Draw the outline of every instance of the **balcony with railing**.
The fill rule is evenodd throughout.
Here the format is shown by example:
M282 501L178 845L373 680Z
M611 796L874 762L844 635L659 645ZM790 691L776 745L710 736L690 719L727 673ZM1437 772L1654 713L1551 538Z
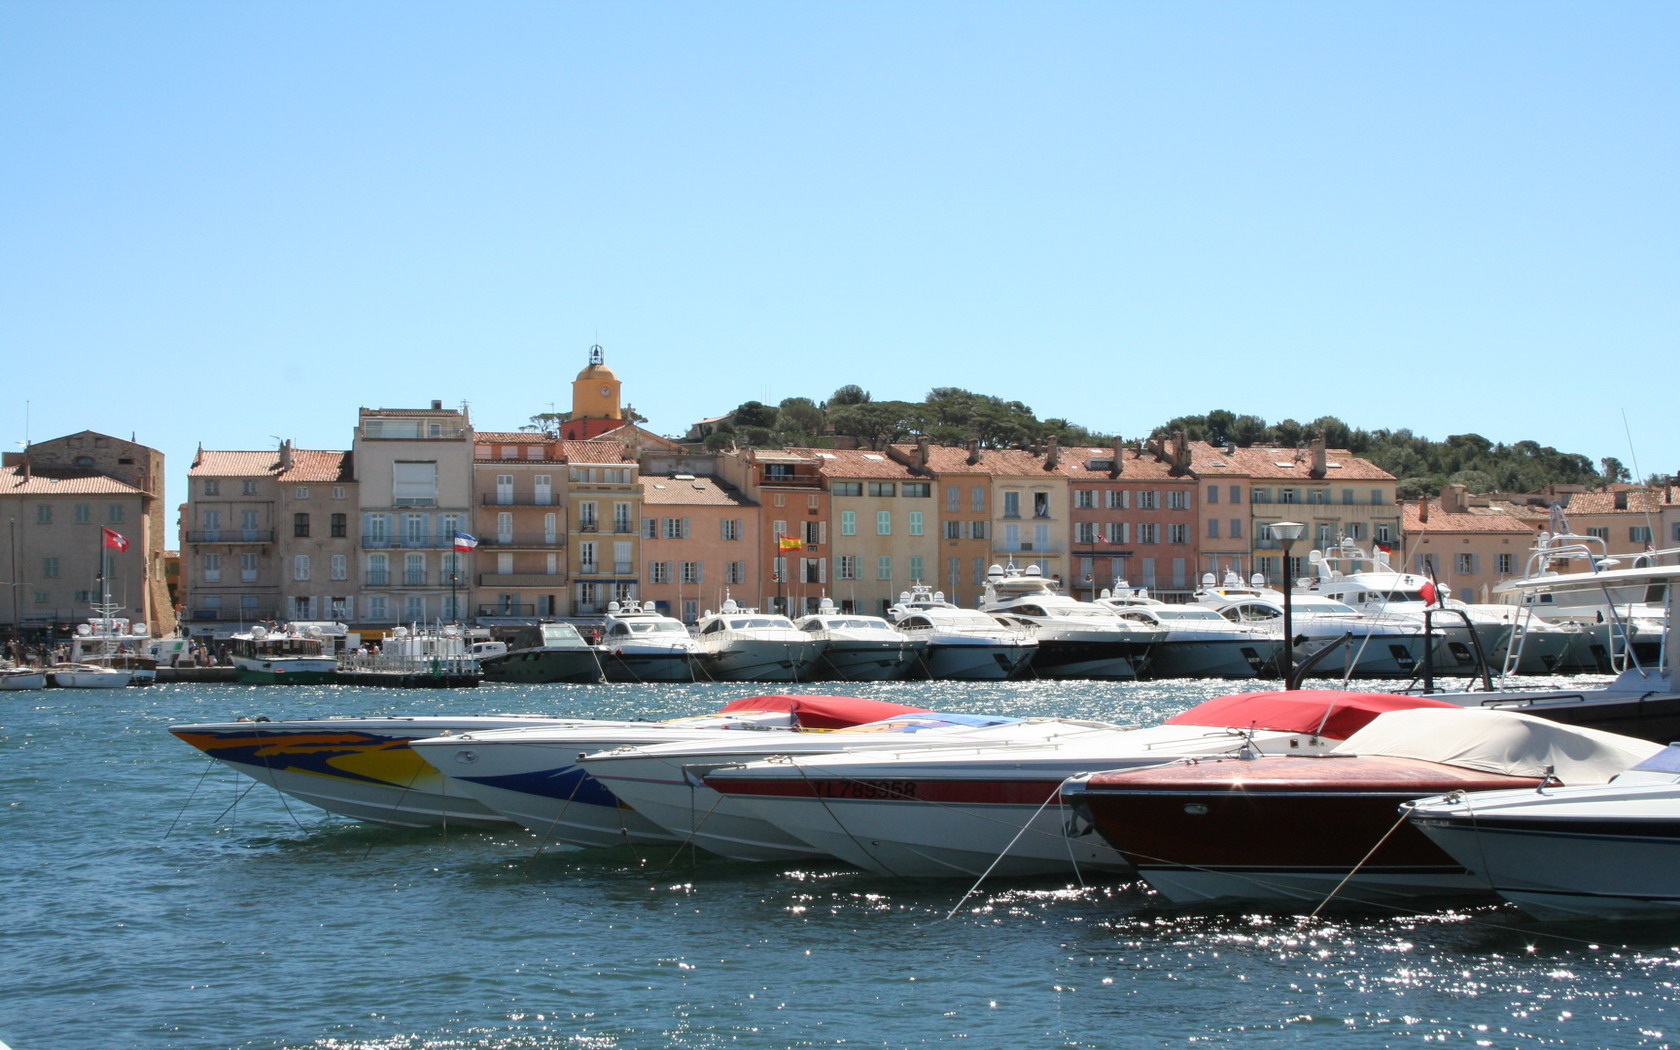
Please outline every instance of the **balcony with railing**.
M564 533L549 533L545 531L516 531L509 533L494 533L478 537L480 547L511 548L554 548L566 546L566 538Z
M1023 540L1012 543L1005 540L1000 540L993 543L994 551L1007 554L1021 553L1032 554L1060 554L1064 552L1066 545L1060 541L1049 540L1045 541Z
M371 534L362 534L360 538L360 548L370 550L432 550L453 548L453 537L431 536L382 536Z
M535 506L560 507L564 504L550 496L541 496L531 493L518 493L505 495L497 493L482 493L480 506L489 507L531 507Z
M564 588L568 579L566 573L480 573L477 578L479 587L494 588L542 587L553 588Z
M235 528L225 529L190 530L187 534L187 543L272 543L275 539L275 529L251 529Z
M508 603L482 604L476 607L476 615L480 617L531 617L536 615L536 605L532 603L507 602Z

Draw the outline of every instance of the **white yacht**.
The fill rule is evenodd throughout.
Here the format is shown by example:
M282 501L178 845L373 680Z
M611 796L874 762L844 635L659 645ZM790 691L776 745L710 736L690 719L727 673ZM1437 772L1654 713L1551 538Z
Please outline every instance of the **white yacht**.
M1291 596L1293 665L1298 668L1325 650L1331 650L1311 664L1311 677L1415 677L1421 668L1425 639L1420 625L1370 619L1344 603L1313 594L1298 593ZM1247 583L1229 571L1217 586L1211 573L1205 575L1194 597L1195 603L1213 609L1232 622L1282 625L1284 593L1266 585L1264 577L1257 574Z
M1003 622L1032 627L1039 643L1030 663L1030 673L1038 677L1063 678L1134 679L1146 674L1152 650L1167 633L1162 627L1118 619L1112 610L1059 593L1035 563L1020 571L1012 564L1006 568L995 564L989 568L980 609Z
M796 628L788 617L739 606L733 599L727 599L719 611L707 611L695 628L696 656L702 678L721 681L808 681L817 676L817 663L825 643Z
M1552 623L1572 625L1585 632L1566 669L1620 673L1635 663L1653 664L1658 661L1665 631L1666 578L1619 578L1608 574L1613 570L1648 567L1674 559L1675 551L1652 551L1634 555L1610 556L1603 538L1561 531L1540 533L1523 575L1494 586L1494 596ZM1586 581L1579 586L1530 588L1531 582L1567 576ZM1553 519L1562 531L1567 529L1567 520L1559 512Z
M106 668L124 672L130 677L127 684L148 685L156 681L158 661L150 652L151 636L147 623L133 623L127 618L116 615L121 607L107 601L93 605L95 615L77 626L72 636L68 663Z
M1153 678L1251 678L1275 673L1283 643L1281 625L1259 622L1234 622L1208 607L1192 604L1171 604L1149 597L1145 588L1133 588L1118 580L1112 589L1104 589L1094 603L1112 609L1120 618L1159 627L1167 632L1151 654L1148 674Z
M680 621L657 610L653 604L628 600L609 603L603 622L602 645L606 651L604 666L606 679L612 682L691 681L696 680L695 641Z
M839 611L831 598L823 597L816 612L795 619L794 626L825 643L817 663L821 677L843 681L869 681L894 680L904 677L919 654L922 644L880 617Z
M888 618L894 626L920 644L919 656L910 669L909 677L943 680L1001 680L1016 677L1023 671L1038 646L1033 632L1020 627L1006 625L977 610L960 608L926 585L917 583L888 609Z
M1513 624L1498 618L1475 619L1462 604L1449 611L1444 604L1449 595L1426 575L1396 571L1381 548L1366 552L1350 539L1344 539L1337 544L1310 552L1308 560L1314 571L1312 577L1294 589L1297 597L1306 592L1341 602L1377 622L1394 622L1423 632L1426 623L1435 641L1430 653L1436 673L1476 673L1482 666L1472 632L1478 637L1483 654L1507 649Z

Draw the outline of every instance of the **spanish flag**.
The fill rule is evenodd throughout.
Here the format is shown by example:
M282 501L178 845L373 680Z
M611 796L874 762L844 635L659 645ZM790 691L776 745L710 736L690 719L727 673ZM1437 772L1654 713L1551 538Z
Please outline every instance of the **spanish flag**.
M801 540L796 538L783 535L778 535L778 548L780 551L797 550L804 548Z

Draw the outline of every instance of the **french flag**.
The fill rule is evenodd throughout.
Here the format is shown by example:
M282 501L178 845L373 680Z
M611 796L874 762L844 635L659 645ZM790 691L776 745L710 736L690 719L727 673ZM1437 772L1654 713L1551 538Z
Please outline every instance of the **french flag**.
M453 549L457 552L469 552L475 550L479 542L476 537L460 531L456 531L453 536Z

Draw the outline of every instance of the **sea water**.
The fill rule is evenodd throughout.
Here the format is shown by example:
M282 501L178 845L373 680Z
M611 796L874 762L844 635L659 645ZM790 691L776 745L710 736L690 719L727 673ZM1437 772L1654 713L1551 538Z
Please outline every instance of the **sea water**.
M836 862L775 866L706 859L673 849L558 851L522 831L398 831L333 817L238 775L168 735L174 722L367 714L519 713L662 718L700 713L755 691L843 692L951 710L1101 718L1149 724L1232 687L1229 683L1030 683L815 686L491 686L453 691L187 685L0 693L0 1040L16 1050L140 1048L316 1048L390 1050L789 1047L1054 1047L1261 1046L1669 1047L1674 1041L1680 926L1541 925L1502 905L1306 917L1172 911L1138 885L1103 877L986 883L898 881L855 872Z

